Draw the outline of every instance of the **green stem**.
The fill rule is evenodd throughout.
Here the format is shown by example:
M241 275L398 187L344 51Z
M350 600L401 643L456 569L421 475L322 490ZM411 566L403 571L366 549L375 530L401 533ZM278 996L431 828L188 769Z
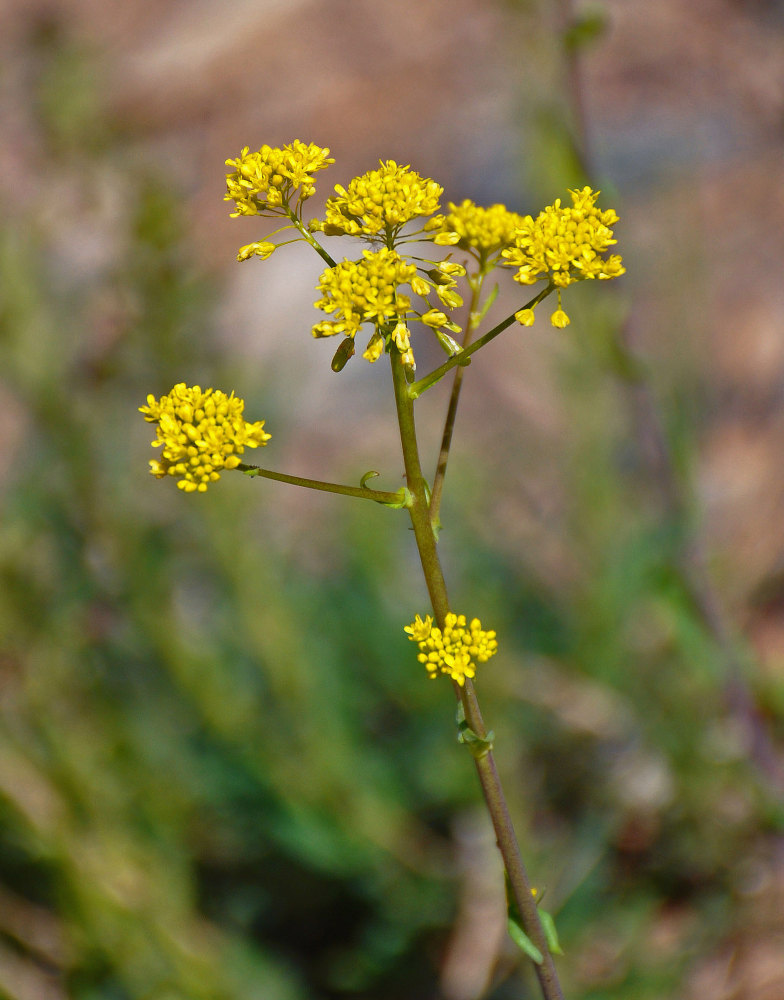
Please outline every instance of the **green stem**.
M522 859L493 755L490 751L474 759L477 772L524 931L542 954L543 960L535 969L544 1000L564 1000L552 957L532 892L532 887ZM399 352L392 346L391 362L396 403L407 482L411 497L409 511L427 587L437 623L443 629L449 605L445 581L438 557L436 539L430 514L427 485L422 473L415 428L413 404ZM487 735L473 684L468 679L463 687L455 685L457 695L461 700L468 725L483 740Z
M362 486L357 487L309 479L264 469L252 465L240 464L235 468L253 477L261 477L311 489L339 494L347 496L372 500L376 502L396 507L408 506L410 502L409 492L405 487L396 492L379 491Z
M427 483L422 472L418 449L414 418L413 400L408 394L408 386L400 353L393 345L390 354L397 411L407 484L412 500L408 508L430 599L439 627L443 628L449 607L446 585L437 552L435 536L430 517Z
M288 208L288 214L293 224L307 242L311 245L327 264L331 268L336 267L336 262L314 237L294 211Z
M411 398L415 399L437 382L453 368L467 364L470 357L515 322L515 312L475 341L458 354L449 359L445 363L423 378L414 382L407 386L407 391ZM554 290L555 286L550 282L541 292L520 308L525 309L532 308L546 297Z
M438 461L433 483L430 504L430 516L432 524L438 524L443 486L450 450L465 367L459 365L455 372L442 438ZM472 291L467 323L462 345L464 349L469 346L474 332L479 322L479 318L477 313L482 286L485 275L481 271L471 283Z
M542 963L534 965L543 998L547 1000L563 1000L563 994L532 890L532 885L522 858L492 751L474 759L484 797L493 825L497 843L502 856L513 898L520 916L522 928L539 950L543 958ZM487 735L473 684L467 679L460 693L467 723L481 739Z

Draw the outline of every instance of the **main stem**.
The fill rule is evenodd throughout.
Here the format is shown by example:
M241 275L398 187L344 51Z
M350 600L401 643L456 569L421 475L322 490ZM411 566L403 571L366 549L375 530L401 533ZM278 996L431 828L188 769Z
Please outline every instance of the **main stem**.
M563 995L532 891L532 886L522 859L493 754L489 752L475 758L477 772L524 931L543 955L543 963L534 965L544 1000L563 1000ZM437 623L443 629L450 609L445 582L437 552L436 539L431 519L425 478L422 472L416 435L413 406L399 352L392 346L391 351L391 364L407 484L413 500L409 510L425 579ZM468 679L463 687L455 685L469 726L480 738L485 738L487 733L472 682Z

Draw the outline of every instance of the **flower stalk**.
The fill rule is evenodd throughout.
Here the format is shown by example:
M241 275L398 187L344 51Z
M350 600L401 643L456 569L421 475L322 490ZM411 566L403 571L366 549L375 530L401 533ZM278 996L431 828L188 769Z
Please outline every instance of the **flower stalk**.
M253 478L258 477L302 487L309 489L363 499L369 499L381 504L395 508L400 508L410 506L412 502L411 494L405 486L395 492L376 490L365 486L353 487L348 485L310 479L293 475L260 468L252 465L240 464L238 470Z

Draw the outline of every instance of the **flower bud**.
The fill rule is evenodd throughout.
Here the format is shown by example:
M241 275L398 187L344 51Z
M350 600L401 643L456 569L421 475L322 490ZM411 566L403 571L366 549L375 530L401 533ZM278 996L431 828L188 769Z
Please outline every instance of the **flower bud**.
M331 369L335 372L340 372L355 353L355 345L353 337L346 337L338 347L333 357L331 364Z

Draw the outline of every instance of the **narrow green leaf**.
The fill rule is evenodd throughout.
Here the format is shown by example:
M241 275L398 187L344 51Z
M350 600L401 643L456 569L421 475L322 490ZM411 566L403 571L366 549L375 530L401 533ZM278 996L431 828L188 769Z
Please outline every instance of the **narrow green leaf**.
M368 482L370 479L378 477L380 473L374 470L370 470L363 475L360 481L360 485L363 489L366 487Z
M539 914L549 949L551 953L555 954L562 955L563 951L560 945L558 936L554 921L550 913L539 908Z
M478 318L479 322L481 322L495 301L499 293L499 286L497 282L483 303L482 303Z
M514 919L508 918L508 933L513 941L531 960L540 965L544 962L542 954Z

